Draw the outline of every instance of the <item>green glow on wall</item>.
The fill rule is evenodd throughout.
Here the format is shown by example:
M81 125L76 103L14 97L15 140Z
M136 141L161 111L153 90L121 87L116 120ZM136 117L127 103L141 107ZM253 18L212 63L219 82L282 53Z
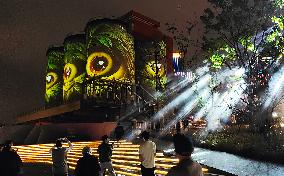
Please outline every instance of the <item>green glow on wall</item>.
M64 49L61 53L54 53L48 56L48 66L46 78L46 101L48 102L52 97L60 95L62 101L67 102L79 100L83 97L83 92L90 96L94 96L93 91L94 89L96 94L103 94L112 89L111 85L125 83L129 85L135 84L135 79L139 80L147 87L155 91L157 87L161 90L165 88L166 82L166 43L162 40L148 41L145 43L150 43L150 46L142 46L143 49L150 50L151 54L144 52L142 62L136 65L135 61L141 58L134 58L137 51L137 45L134 49L134 38L119 21L105 20L97 20L87 24L85 34L80 34L68 36L65 40L63 45ZM156 76L156 62L157 58L159 67L158 74ZM158 53L154 54L153 50L157 49ZM96 84L92 85L93 80ZM60 64L57 63L60 59ZM138 68L138 75L136 68Z
M62 89L63 83L62 76L61 76L63 72L63 50L62 48L54 47L55 48L50 48L47 54L48 62L47 61L46 78L46 85L45 98L45 102L46 106L52 106L62 102Z
M166 52L166 45L164 41L163 40L147 41L137 40L135 44L136 48L136 69L137 67L136 73L137 79L141 81L142 86L148 90L149 92L153 93L157 90L155 89L161 90L165 89L166 81L167 83L166 74L166 58L165 60ZM159 67L156 67L156 63L157 65ZM157 75L155 74L158 73Z
M83 83L85 79L86 72L85 70L86 60L86 56L85 37L79 35L71 36L66 39L64 43L64 60L65 66L64 64L63 78L64 82L63 87L63 99L65 102L70 101L77 100L81 98L83 91Z
M166 72L165 65L161 64L158 63L158 68L156 68L155 58L146 63L145 68L143 72L143 75L145 75L147 79L143 79L142 82L146 85L150 86L152 90L156 90L156 83L158 83L159 90L160 89L165 89L166 81L167 81L166 76Z

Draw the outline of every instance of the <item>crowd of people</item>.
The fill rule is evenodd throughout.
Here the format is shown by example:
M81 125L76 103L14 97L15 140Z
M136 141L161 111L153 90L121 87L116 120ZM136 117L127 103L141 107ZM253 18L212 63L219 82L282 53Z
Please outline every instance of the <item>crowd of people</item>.
M103 176L107 171L109 176L115 176L116 174L111 160L112 156L113 146L110 142L108 135L101 136L102 143L98 147L97 152L99 156L97 157L92 154L92 150L89 146L85 146L82 150L82 157L77 162L75 170L75 176ZM194 149L192 141L178 130L173 139L176 155L179 159L179 163L168 171L167 176L203 176L201 165L191 159L191 155ZM52 172L53 176L68 176L68 171L67 154L72 150L73 146L71 142L66 138L61 138L56 140L55 145L49 151L52 157ZM144 130L140 135L143 141L139 147L139 160L141 164L141 172L142 176L155 176L155 170L156 144L150 140L150 133ZM21 172L22 163L21 159L15 150L12 149L13 141L7 141L1 150L0 155L0 176L18 176ZM121 140L124 133L123 129L118 124L118 128L115 131L117 140ZM62 142L67 142L68 147L63 147Z

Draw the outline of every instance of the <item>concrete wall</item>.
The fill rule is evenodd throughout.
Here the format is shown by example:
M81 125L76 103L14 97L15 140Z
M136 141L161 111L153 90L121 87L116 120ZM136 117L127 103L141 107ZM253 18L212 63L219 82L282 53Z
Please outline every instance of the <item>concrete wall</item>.
M44 123L46 124L26 125L19 125L7 127L0 127L0 143L4 143L7 140L13 140L17 144L31 144L46 143L55 142L56 138L68 137L72 141L100 140L101 136L106 135L110 135L116 126L116 122L106 122L102 123L66 123L50 124Z

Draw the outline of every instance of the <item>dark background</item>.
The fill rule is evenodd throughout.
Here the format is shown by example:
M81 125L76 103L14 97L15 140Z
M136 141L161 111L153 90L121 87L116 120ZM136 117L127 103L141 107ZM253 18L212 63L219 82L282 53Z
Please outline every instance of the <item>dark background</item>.
M51 45L61 45L67 34L72 33L76 33L82 31L90 18L109 17L116 17L121 16L131 10L134 10L156 20L161 22L161 29L165 32L165 22L176 22L178 26L183 26L188 19L195 21L199 21L199 16L203 13L203 9L208 6L207 0L0 0L0 99L0 123L8 123L13 122L14 117L25 112L29 112L33 110L44 106L45 74L47 59L45 55L47 48ZM200 37L203 31L201 23L194 29L194 36Z

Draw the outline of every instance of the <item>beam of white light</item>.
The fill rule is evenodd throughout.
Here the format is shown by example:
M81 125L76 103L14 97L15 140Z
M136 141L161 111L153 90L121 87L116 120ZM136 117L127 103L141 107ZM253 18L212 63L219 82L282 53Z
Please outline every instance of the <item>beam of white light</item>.
M163 131L167 131L170 127L174 126L177 122L183 119L197 106L198 102L198 98L200 97L204 99L207 99L210 95L210 90L209 88L205 88L200 92L199 92L191 98L191 101L189 102L184 106L182 108L178 115L171 120L165 127L165 130Z
M207 115L206 118L208 126L206 127L210 130L214 130L217 129L220 125L220 120L227 121L228 119L232 113L233 107L239 102L246 85L244 80L243 80L236 82L232 88L224 93L222 95L215 104L218 106L213 106L212 108Z
M161 96L172 94L178 91L179 91L185 87L190 83L190 81L186 79L183 80L175 84L168 88L169 89L168 91L163 93L159 92L157 92L154 94L154 98L153 100L148 102L150 104L154 103L154 101L160 97L163 97ZM125 118L129 117L134 114L140 109L138 108L142 109L146 106L148 106L147 102L145 105L145 102L143 106L142 106L138 104L135 107L134 104L131 110L127 112L127 114L120 118L120 121L125 119Z
M262 41L263 43L263 36L265 36L273 31L273 27L268 28L266 31L262 31L258 33L255 37L253 37L251 41L254 41L255 39L255 46L257 46L261 44ZM259 47L257 52L259 52L263 50L263 47Z
M263 105L264 110L265 109L272 105L273 102L279 98L283 92L284 88L284 65L281 69L272 76L269 82L268 93L267 97Z
M183 80L175 84L168 88L168 90L164 93L162 94L167 95L168 95L179 91L191 83L192 82L187 79L183 79ZM162 96L161 93L160 96Z
M212 98L212 94L207 100L206 98L206 102L204 106L204 107L201 108L194 116L194 120L198 120L204 116L209 110L213 105L213 103L217 101L220 97L219 93L213 93L213 100Z
M189 98L194 92L194 90L199 90L208 85L208 83L210 79L210 75L207 74L200 78L200 79L196 84L182 93L176 98L168 104L165 106L154 115L153 119L156 120L160 119L162 117L170 111L174 109L175 107Z
M245 85L245 81L243 80L235 84L229 92L229 96L227 96L224 100L227 104L224 109L224 113L221 114L221 119L223 119L227 120L228 118L232 113L233 107L239 102L241 97L244 90Z
M209 64L207 64L203 67L199 67L201 68L196 69L195 74L198 76L202 76L208 73L209 71Z
M222 100L224 98L220 98L220 94L218 92L214 92L213 95L212 95L206 100L206 104L194 115L194 120L198 120L210 111L213 111L211 110L214 104L219 104L223 102L221 101L220 102L217 100ZM234 68L232 69L227 69L218 74L218 81L221 82L225 82L228 78L229 77L233 77L231 76L238 78L242 78L245 73L245 69L243 68ZM228 81L233 82L231 81L235 82L237 81L231 80Z
M205 81L204 77L201 77L200 81L197 84L197 93L199 97L195 95L191 98L192 94L193 96L194 89L189 89L182 94L160 111L156 114L156 118L160 116L170 110L171 108L190 97L192 100L185 105L176 117L173 117L173 119L170 123L165 126L165 132L169 128L174 125L180 120L182 119L192 111L192 109L196 107L198 98L201 98L206 101L205 106L196 114L195 118L203 117L208 112L207 118L209 121L209 126L212 126L215 116L220 116L221 119L226 119L231 115L232 109L228 106L235 106L235 104L239 102L240 97L244 88L240 86L244 85L244 80L242 79L238 81L232 80L227 79L232 76L237 77L242 77L245 72L244 68L234 68L231 70L227 69L218 74L218 81L223 82L227 82L227 81L231 82L233 86L232 86L231 90L226 92L221 96L217 92L213 94L213 101L212 99L212 95L210 96L211 91L208 86L209 81ZM200 94L200 88L207 86L207 88L202 89ZM215 103L219 105L218 107L214 107ZM202 84L207 83L204 85Z

